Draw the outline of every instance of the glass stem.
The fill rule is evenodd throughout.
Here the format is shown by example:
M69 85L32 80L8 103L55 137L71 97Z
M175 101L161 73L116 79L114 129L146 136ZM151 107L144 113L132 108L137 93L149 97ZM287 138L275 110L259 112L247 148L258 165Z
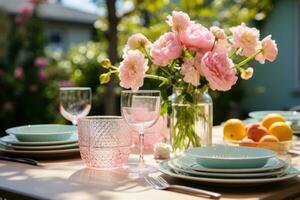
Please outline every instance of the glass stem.
M141 130L139 134L139 165L140 167L144 167L145 166L144 159L144 130Z

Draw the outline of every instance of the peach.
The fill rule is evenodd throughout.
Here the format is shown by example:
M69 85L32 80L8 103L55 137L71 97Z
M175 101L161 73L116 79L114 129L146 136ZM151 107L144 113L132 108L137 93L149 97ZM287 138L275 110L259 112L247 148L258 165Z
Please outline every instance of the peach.
M256 146L256 145L255 141L247 137L246 137L240 142L240 146L257 147Z
M257 142L258 141L264 136L269 134L267 129L265 127L258 123L256 123L249 125L249 126L247 130L247 134L248 138L249 138Z

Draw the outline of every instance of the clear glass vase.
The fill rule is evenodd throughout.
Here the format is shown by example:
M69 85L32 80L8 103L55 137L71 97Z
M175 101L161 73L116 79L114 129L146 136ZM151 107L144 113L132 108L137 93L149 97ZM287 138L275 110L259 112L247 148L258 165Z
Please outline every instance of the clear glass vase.
M206 90L197 89L193 92L189 101L186 98L183 94L183 89L176 89L173 94L171 98L172 104L172 113L170 119L171 142L173 149L176 154L181 152L189 148L196 147L207 146L211 145L212 141L212 135L213 113L213 105L212 100L210 96Z

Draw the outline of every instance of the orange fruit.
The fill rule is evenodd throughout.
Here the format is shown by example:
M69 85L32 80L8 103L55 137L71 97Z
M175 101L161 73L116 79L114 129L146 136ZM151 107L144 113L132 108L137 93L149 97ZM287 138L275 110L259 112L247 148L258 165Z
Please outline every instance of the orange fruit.
M257 147L256 146L256 145L255 141L247 137L243 138L244 139L240 142L240 146Z
M270 134L278 138L279 141L287 141L292 139L292 133L293 135L292 129L287 123L283 122L275 122L274 125L273 123L269 129Z
M259 143L267 142L271 143L272 142L279 142L278 138L276 136L272 135L266 135L262 137L259 141Z
M280 146L278 138L272 135L267 135L263 137L262 137L258 143L257 147L262 148L268 149L276 151L279 151L280 150Z
M270 113L272 114L269 114L263 118L262 123L262 125L268 129L269 129L272 124L276 122L285 122L285 118L279 114L274 113Z
M225 139L230 140L239 140L243 139L246 135L246 130L245 126L241 120L237 119L230 119L225 122L223 131L224 137Z
M247 134L248 138L249 138L257 142L263 137L263 136L268 135L268 129L263 126L262 125L258 123L254 123L254 124L249 125L247 129Z

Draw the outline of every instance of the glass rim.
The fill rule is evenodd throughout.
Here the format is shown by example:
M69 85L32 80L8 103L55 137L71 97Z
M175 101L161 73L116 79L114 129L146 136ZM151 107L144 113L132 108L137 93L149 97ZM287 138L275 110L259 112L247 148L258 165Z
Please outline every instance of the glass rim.
M89 87L61 87L58 89L63 90L91 90L91 88Z
M122 116L112 115L96 115L94 116L88 116L79 118L79 120L90 121L102 119L103 120L118 120L123 119Z
M160 90L122 90L122 93L160 93Z

